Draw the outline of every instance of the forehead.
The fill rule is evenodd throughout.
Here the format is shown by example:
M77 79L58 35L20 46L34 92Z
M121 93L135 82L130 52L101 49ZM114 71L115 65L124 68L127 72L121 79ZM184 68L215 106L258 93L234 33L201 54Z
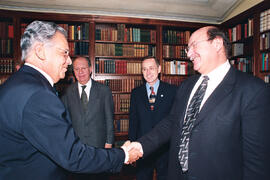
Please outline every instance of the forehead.
M203 28L201 29L200 29L194 32L191 36L189 42L189 44L193 43L193 42L202 40L207 38L207 28Z
M147 59L142 62L142 67L151 66L156 66L156 64L155 59L151 58L152 59Z
M82 58L80 58L76 59L73 63L74 68L76 66L88 66L88 63L86 59Z

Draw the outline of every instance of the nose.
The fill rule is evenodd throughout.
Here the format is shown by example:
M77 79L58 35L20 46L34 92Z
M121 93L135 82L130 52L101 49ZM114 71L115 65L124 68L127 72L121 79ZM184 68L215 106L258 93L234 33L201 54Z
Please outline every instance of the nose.
M67 61L68 65L71 65L72 64L72 60L71 60L70 56L68 56Z

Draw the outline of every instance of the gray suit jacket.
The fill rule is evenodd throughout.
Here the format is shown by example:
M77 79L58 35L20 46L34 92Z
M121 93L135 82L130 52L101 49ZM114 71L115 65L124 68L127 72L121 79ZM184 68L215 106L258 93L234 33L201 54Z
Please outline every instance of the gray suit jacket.
M114 140L113 117L113 100L111 90L106 86L93 80L92 81L92 86L90 90L90 94L88 106L88 111L85 115L83 112L82 106L78 89L78 84L76 83L72 84L67 90L65 94L61 98L65 106L68 110L70 114L72 120L72 124L75 131L80 138L83 143L96 147L104 147L105 143L112 144Z

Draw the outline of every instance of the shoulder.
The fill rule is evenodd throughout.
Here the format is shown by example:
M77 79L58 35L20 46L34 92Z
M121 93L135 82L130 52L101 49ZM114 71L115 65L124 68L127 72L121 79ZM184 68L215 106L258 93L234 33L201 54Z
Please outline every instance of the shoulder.
M132 89L131 93L134 94L140 93L140 92L144 91L146 87L145 88L145 84L142 85Z
M111 92L111 88L110 90L109 86L103 84L94 80L92 80L92 88L94 88L98 90L98 91L105 92Z

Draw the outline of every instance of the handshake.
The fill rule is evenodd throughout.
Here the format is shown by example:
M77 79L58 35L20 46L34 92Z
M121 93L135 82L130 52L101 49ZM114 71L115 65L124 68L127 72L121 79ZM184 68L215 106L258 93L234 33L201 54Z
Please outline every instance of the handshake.
M125 164L131 164L133 163L143 156L143 150L141 144L138 142L133 142L127 141L120 147L124 150L126 155ZM127 157L128 155L128 159Z

